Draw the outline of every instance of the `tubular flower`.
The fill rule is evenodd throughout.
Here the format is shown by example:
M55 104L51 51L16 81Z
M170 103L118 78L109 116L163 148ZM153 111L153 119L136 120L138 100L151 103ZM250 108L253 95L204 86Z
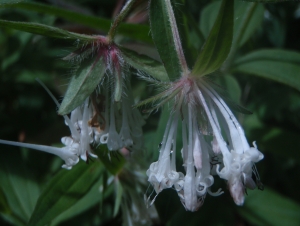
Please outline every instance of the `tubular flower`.
M148 180L153 186L156 193L158 194L164 189L173 187L178 193L180 199L186 210L195 211L202 205L207 194L217 196L223 193L220 188L216 193L211 192L211 187L214 183L214 179L213 175L217 175L228 182L230 192L234 200L237 205L242 205L244 201L245 188L254 189L259 178L252 178L253 173L258 177L254 164L263 158L263 154L259 152L254 142L254 147L250 147L245 136L242 128L235 117L221 97L212 89L206 81L197 79L186 76L168 85L169 88L158 96L163 100L156 107L173 100L174 105L164 135L160 149L160 153L158 161L151 164L147 172ZM182 147L181 149L182 161L185 172L177 172L175 163L176 153L176 142L178 122L180 118L182 125Z
M102 108L102 112L99 108L99 112L101 111L103 123L103 133L100 137L100 144L107 144L108 149L112 151L121 149L121 148L125 147L129 150L136 150L142 147L142 126L144 125L144 121L142 117L137 109L133 109L130 107L134 104L133 102L133 98L129 82L128 81L126 95L122 96L121 102L115 102L113 98L109 98L110 96L110 90L103 85L103 96L105 99L105 103ZM109 80L106 82L110 82Z

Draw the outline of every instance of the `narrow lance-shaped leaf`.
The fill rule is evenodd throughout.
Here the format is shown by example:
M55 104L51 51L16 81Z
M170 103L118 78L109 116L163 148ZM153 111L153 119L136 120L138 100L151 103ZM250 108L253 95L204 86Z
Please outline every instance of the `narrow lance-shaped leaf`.
M236 43L237 48L238 47L243 45L261 25L264 17L264 7L262 4L248 3L247 3L239 1L235 2L235 18L239 19L235 19L234 36L233 43L237 42Z
M122 48L120 48L122 53L122 55L127 63L131 66L136 69L144 72L152 77L157 80L162 81L169 81L169 79L165 69L163 65L159 62L145 55L142 55L128 49Z
M18 225L25 225L28 221L33 211L37 201L40 193L38 185L33 179L30 171L26 167L23 159L19 153L15 152L11 147L7 147L6 153L2 153L2 157L0 159L0 186L2 190L8 205L11 210L3 213L3 216L10 218L14 221L18 222L19 221Z
M0 4L0 8L15 8L27 10L56 16L76 23L85 25L89 27L102 30L104 32L108 32L110 28L112 21L108 19L96 17L96 16L87 15L79 13L69 10L57 7L39 3L33 2L20 2L20 0L12 2L10 1L4 1L8 4ZM149 31L149 26L146 25L122 23L118 29L118 33L127 37L147 42L152 42L151 37L148 35Z
M254 191L249 190L249 195L245 202L244 207L240 208L239 212L243 217L246 220L253 225L261 225L284 226L296 226L300 225L300 218L299 211L300 213L300 208L299 204L292 200L287 198L276 192L270 189L266 188L264 192L260 192Z
M115 181L115 197L116 195L115 202L113 216L115 217L119 211L122 199L123 193L123 188L121 183L119 179L116 176Z
M256 29L260 26L263 19L264 13L264 6L261 4L257 4L253 5L253 3L247 2L247 3L240 1L235 1L234 6L234 32L233 37L237 42L239 39L239 43L232 42L237 46L241 46L249 39ZM205 37L208 37L209 33L213 26L216 20L222 1L214 1L206 6L203 10L201 14L200 23L200 27ZM250 13L249 11L250 8Z
M100 145L95 151L95 153L97 153L100 160L105 167L106 170L113 175L117 175L121 171L124 166L124 165L126 162L125 158L118 152L113 152L109 151L106 145Z
M180 64L181 60L179 58L175 41L175 38L180 42L179 37L178 37L174 37L172 29L177 29L176 25L176 21L174 21L174 18L171 18L173 13L172 8L168 7L171 5L170 0L151 0L150 5L150 13L149 11L151 31L153 39L159 53L160 57L171 80L174 80L180 78L182 72L182 68Z
M100 163L97 161L93 163L88 165L82 162L77 165L70 171L65 170L61 170L50 182L44 190L38 200L37 204L29 222L28 226L43 226L50 223L53 219L72 206L80 200L91 188L97 181L99 178L103 169Z
M69 113L84 102L84 101L96 88L99 84L105 73L106 69L105 64L100 56L96 56L89 59L82 63L76 73L72 78L69 85L64 98L60 106L58 113L64 115Z
M271 3L286 2L290 2L288 1L293 2L295 1L293 0L243 0L245 1L252 2L267 3Z
M265 78L288 85L299 90L300 90L300 53L291 51L284 50L268 49L263 50L255 51L244 56L235 61L233 68L233 72L240 73L244 73L259 76Z
M0 0L0 6L5 5L7 5L19 3L25 0Z
M105 172L103 172L100 176L99 180L98 180L88 192L71 207L62 213L52 221L52 225L57 225L62 222L77 216L82 213L86 211L96 205L100 203L102 196L106 197L111 194L113 190L112 189L108 189L104 190L104 185L103 174L105 174Z
M219 68L226 59L229 53L231 46L233 35L233 17L234 9L233 11L234 0L223 0L218 16L210 33L198 57L192 72L193 75L202 76L211 73Z
M65 30L45 25L37 23L26 22L10 21L4 20L0 20L0 27L19 30L31 33L45 36L50 37L64 39L73 40L90 41L88 42L95 41L97 37L85 35L72 32L69 32Z

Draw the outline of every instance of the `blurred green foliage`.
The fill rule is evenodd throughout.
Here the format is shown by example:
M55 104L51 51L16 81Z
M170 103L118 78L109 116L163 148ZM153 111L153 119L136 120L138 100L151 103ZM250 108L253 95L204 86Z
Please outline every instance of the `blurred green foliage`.
M270 3L259 3L235 2L234 33L232 48L227 62L215 73L209 76L232 100L251 111L251 115L236 113L246 132L249 141L256 141L259 149L266 157L257 166L266 190L249 192L244 207L235 206L224 183L214 184L214 188L222 187L225 192L221 197L207 197L203 207L196 213L186 212L180 202L176 193L170 189L162 192L158 197L155 204L160 219L155 219L153 225L248 225L300 225L300 195L298 191L300 170L300 6L298 2ZM112 168L106 167L109 162L106 156L88 165L81 163L69 172L60 168L61 160L48 154L1 145L0 171L0 225L27 225L30 218L31 225L42 225L52 220L51 225L122 225L122 217L120 209L124 212L122 195L134 188L142 201L142 194L146 192L145 171L152 161L156 161L158 153L158 145L161 141L168 115L168 108L148 117L146 126L144 126L145 138L144 151L133 156L134 162L128 160L125 164L122 156L111 155L115 164ZM0 138L49 145L58 144L61 137L69 133L62 117L57 115L55 104L34 78L39 78L47 85L59 100L63 96L70 80L74 65L60 60L81 44L75 41L44 37L8 28L3 25L0 31ZM108 28L103 25L95 26L95 17L109 23L119 1L103 0L86 0L74 1L52 0L47 2L58 8L87 16L81 25L72 13L68 17L45 7L44 11L11 5L0 6L0 20L33 22L55 27L69 31L87 34L105 34ZM190 65L194 64L195 60L217 17L220 1L212 1L178 0L173 3L180 29L184 50ZM139 1L143 15L142 25L124 25L118 38L119 44L158 59L157 51L151 41L150 30L147 17L147 0ZM154 86L147 86L145 81L138 80L133 75L132 82L134 94L137 100L144 99L157 92ZM124 181L116 175L120 168L137 173L141 181L135 187L119 185L135 177L124 172ZM50 209L44 210L47 200L53 203L54 214ZM106 151L100 146L99 156ZM246 11L252 6L252 11Z

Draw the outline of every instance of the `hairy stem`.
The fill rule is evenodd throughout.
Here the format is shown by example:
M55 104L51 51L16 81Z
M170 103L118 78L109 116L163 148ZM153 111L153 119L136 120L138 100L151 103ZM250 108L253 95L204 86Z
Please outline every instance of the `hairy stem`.
M136 1L137 0L128 0L124 6L121 11L116 17L113 22L107 36L109 42L112 42L114 38L118 27L123 20L128 14L133 5Z
M183 75L185 75L189 74L189 70L187 64L184 54L180 38L176 21L172 7L170 0L165 0L166 5L170 20L173 37L173 39L175 46L178 58L179 58L180 64L182 69Z

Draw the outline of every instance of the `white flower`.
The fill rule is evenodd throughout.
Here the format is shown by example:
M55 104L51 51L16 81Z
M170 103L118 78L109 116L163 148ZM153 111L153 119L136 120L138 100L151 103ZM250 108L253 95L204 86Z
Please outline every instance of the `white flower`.
M79 157L85 161L87 161L87 156L89 155L92 157L97 158L97 155L92 154L90 145L94 143L94 129L88 124L93 114L92 107L90 103L89 98L87 98L83 105L80 106L73 110L71 114L71 120L68 116L64 116L66 123L70 129L71 133L71 137L62 137L61 142L66 146L61 148L42 145L30 144L11 141L0 140L0 143L17 146L33 149L49 153L59 156L65 163L62 167L66 169L70 169L79 162Z
M156 193L158 194L164 189L174 187L177 192L180 199L186 210L192 211L196 211L203 203L207 193L214 195L218 195L223 194L219 191L215 194L210 191L210 187L214 184L214 179L210 173L210 157L207 143L199 129L197 118L198 111L193 102L186 103L186 100L195 100L194 96L188 96L193 94L193 82L187 82L189 83L182 88L182 93L177 97L176 108L170 117L166 127L161 147L158 161L151 164L147 172L148 180L153 186ZM181 152L183 160L183 165L185 169L185 175L181 172L177 172L175 163L176 153L176 147L177 127L179 116L181 116L182 122L182 136L183 146ZM173 86L177 89L176 85Z
M182 110L184 119L182 120L183 142L183 146L182 153L186 170L186 174L184 178L184 185L181 191L177 192L181 200L181 201L187 210L191 211L195 211L202 206L207 193L216 196L222 194L223 192L218 191L215 193L211 192L210 189L214 182L214 178L211 174L210 169L211 168L210 163L209 148L204 138L199 129L197 121L197 109L189 103L186 110Z
M179 112L176 112L168 121L166 130L165 131L161 147L160 148L160 153L158 161L151 164L147 172L148 180L153 186L157 194L161 192L163 189L170 188L180 179L180 174L176 172L175 159L176 161L176 140ZM172 157L169 156L172 155Z
M133 102L133 98L129 80L130 80L129 71L129 65L125 62L122 51L119 48L109 37L101 36L97 36L97 40L94 44L89 44L68 55L68 56L63 59L78 62L87 58L94 58L93 64L101 64L103 69L103 77L92 95L93 102L93 106L99 116L98 120L103 124L100 125L101 131L92 128L92 132L89 131L89 134L93 134L93 142L96 144L106 144L108 149L111 151L116 151L125 148L129 150L136 150L142 148L142 125L144 124L144 120L136 109L132 109ZM88 147L85 137L83 141L80 142L82 151L89 148ZM88 136L85 129L80 136ZM82 153L80 158L84 158L84 154ZM84 116L82 115L76 117L82 118ZM81 129L85 128L84 123ZM84 114L81 110L80 114Z
M137 109L132 109L133 102L133 98L131 88L129 82L127 82L127 88L126 93L123 94L119 102L115 102L114 98L108 98L113 96L105 85L101 86L102 90L101 93L103 93L105 97L105 110L104 114L105 122L105 129L101 135L100 139L100 143L107 144L108 149L111 151L119 150L125 147L129 150L137 150L141 148L142 144L142 134L143 136L142 127L145 124L144 120L140 114ZM109 77L107 83L112 82Z
M254 164L263 158L262 153L258 151L254 142L254 147L250 147L245 136L244 131L231 111L223 100L205 81L187 76L167 85L168 89L157 95L154 99L163 99L157 106L159 106L171 100L174 104L173 111L166 127L162 143L162 147L158 161L151 164L147 172L148 180L153 186L156 193L160 193L163 189L174 187L177 192L180 199L186 210L195 211L202 205L207 194L217 196L223 193L220 189L215 193L210 190L215 180L213 175L218 175L219 177L228 181L229 189L234 200L237 205L242 205L244 201L245 188L255 189L256 184L252 178L252 172L258 178L258 172L253 170ZM176 144L177 128L179 117L181 115L182 125L182 139L183 145L181 151L185 174L181 172L176 171L174 152L176 148L170 148ZM172 153L172 161L170 156ZM199 127L204 125L204 128Z
M198 91L199 99L206 113L215 137L214 145L219 147L213 150L220 150L222 154L224 167L219 171L220 166L217 166L217 172L220 177L228 181L230 192L234 200L237 205L242 205L244 201L244 196L246 187L253 189L255 188L251 180L252 172L252 166L263 158L263 154L257 150L255 143L254 142L254 147L250 147L245 136L242 128L233 114L221 97L212 89L203 82ZM224 129L226 136L224 140L222 135L221 128ZM225 142L226 137L228 141L229 141L229 146Z
M74 143L78 144L77 155L81 157L82 160L87 161L87 155L89 155L96 158L97 156L91 153L91 149L90 144L94 144L94 128L93 128L89 125L89 121L91 120L93 113L93 112L89 98L87 98L83 104L84 105L79 106L72 111L71 114L71 118L65 117L66 121L66 125L68 125L70 129L72 138Z

